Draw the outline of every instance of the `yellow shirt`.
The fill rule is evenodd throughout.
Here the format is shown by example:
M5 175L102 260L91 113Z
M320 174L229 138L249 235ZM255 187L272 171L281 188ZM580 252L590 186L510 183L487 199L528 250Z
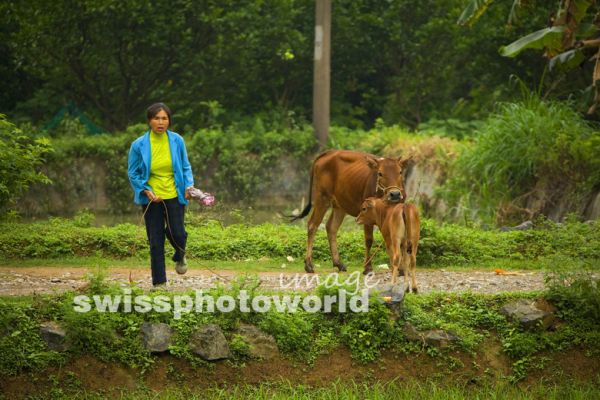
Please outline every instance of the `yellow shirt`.
M177 197L177 193L175 183L169 142L167 132L158 134L151 131L150 135L151 155L151 161L150 176L148 183L153 189L154 194L164 199L171 199Z

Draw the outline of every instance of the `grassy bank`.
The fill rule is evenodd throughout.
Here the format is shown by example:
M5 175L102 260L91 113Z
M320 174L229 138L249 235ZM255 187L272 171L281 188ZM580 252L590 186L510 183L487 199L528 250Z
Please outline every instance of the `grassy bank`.
M449 224L441 225L431 220L424 220L422 224L418 260L420 266L447 266L484 264L499 260L521 261L536 260L552 256L560 256L568 260L598 260L600 256L600 223L583 223L573 221L559 225L549 222L539 222L534 230L502 232L495 230L489 231ZM147 240L144 228L138 225L124 224L111 227L92 227L85 215L69 219L56 218L46 222L29 223L0 223L0 258L7 260L65 258L70 257L95 257L113 259L139 258L145 260L148 256ZM190 257L197 260L232 261L273 259L282 260L290 256L298 260L305 255L306 231L303 224L264 224L256 225L236 224L225 227L217 221L209 220L187 226L189 236L187 250ZM358 228L341 231L338 237L339 250L344 260L361 260L364 255L364 241L362 231ZM324 230L319 230L314 249L314 258L321 261L330 260L329 248ZM376 233L374 249L382 245L381 233Z
M437 293L407 296L401 309L393 312L375 296L370 299L368 313L343 313L335 308L330 312L312 313L299 308L296 312L278 312L273 308L266 312L189 312L176 317L172 312L126 310L123 303L113 312L102 312L95 308L85 313L74 310L74 297L82 293L89 295L123 295L122 287L108 284L99 275L92 279L84 292L48 296L0 297L0 375L14 379L28 375L47 380L53 371L96 363L127 371L131 379L152 379L153 374L163 373L185 381L187 374L205 388L212 382L227 384L275 381L294 378L301 384L315 384L314 377L321 377L326 384L338 378L336 364L348 379L392 381L403 374L408 378L433 377L443 382L450 375L459 383L495 384L499 381L520 382L536 376L551 374L591 374L600 364L600 300L595 279L585 272L552 275L545 293L487 295ZM513 299L543 299L551 304L558 320L549 331L524 331L500 313L500 308ZM207 363L192 352L188 343L191 334L199 327L208 323L217 325L223 330L232 352L232 358L225 362ZM274 338L281 356L266 363L249 356L247 344L236 332L241 323L255 325ZM174 332L168 357L152 354L143 347L140 337L142 322L160 322L168 324ZM68 350L61 352L48 350L40 335L40 324L45 321L57 321L67 332ZM239 279L231 289L218 288L205 292L214 298L227 294L237 299L241 289L246 290L250 298L270 293L260 291L253 279ZM410 337L406 324L421 332L436 328L451 333L459 339L442 346ZM338 290L321 287L316 292L321 298ZM173 293L153 292L149 297L166 296L172 300ZM139 288L131 286L132 295L144 294Z

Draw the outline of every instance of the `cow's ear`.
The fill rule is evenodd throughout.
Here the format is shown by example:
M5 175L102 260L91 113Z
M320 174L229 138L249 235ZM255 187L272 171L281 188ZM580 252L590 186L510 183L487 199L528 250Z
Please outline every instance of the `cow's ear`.
M398 163L401 169L401 170L405 170L409 168L413 165L414 165L414 160L412 156L403 159L402 157L398 157L397 160Z
M376 170L378 170L379 165L379 161L374 157L370 156L365 156L367 163L371 169Z

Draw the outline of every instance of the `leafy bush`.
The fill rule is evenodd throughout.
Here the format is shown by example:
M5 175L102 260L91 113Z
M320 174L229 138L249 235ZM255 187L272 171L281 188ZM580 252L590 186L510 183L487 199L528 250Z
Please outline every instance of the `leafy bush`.
M481 128L473 144L464 147L458 159L451 178L442 192L445 199L455 206L455 214L466 213L460 207L475 211L476 217L489 221L496 217L502 221L515 215L529 217L542 213L551 205L559 201L571 200L571 207L581 201L580 197L588 195L592 188L600 183L600 158L597 151L600 146L600 132L591 128L567 103L544 101L531 93L524 102L501 104L495 114L491 116ZM524 210L530 200L536 200L530 210Z
M271 334L275 337L278 347L282 352L292 354L299 356L307 355L313 342L313 332L314 326L308 317L310 314L300 310L294 313L286 312L284 313L276 312L273 308L260 319L259 326L262 330Z
M364 363L373 361L377 359L381 350L393 343L396 336L394 330L394 325L390 318L390 310L382 302L377 295L373 294L369 300L369 311L366 313L352 313L346 316L346 320L341 330L341 337L342 343L346 344L351 350L353 358Z
M559 269L548 274L546 278L546 285L548 289L546 297L554 305L558 308L558 312L560 317L568 321L573 322L584 320L595 321L595 323L600 324L600 279L589 264L587 269L576 271L567 271L563 269Z
M40 138L34 139L30 138L8 121L4 115L0 113L0 213L5 211L7 207L25 191L31 184L38 183L43 183L47 184L51 182L44 174L39 171L39 167L43 162L45 157L52 149L47 139Z
M36 315L36 310L30 305L19 305L9 304L0 299L0 353L3 355L0 358L0 374L5 375L14 375L26 368L43 368L52 363L64 360L63 356L56 352L48 350L45 343L41 338L39 333L40 327Z
M256 199L269 188L276 179L282 180L279 163L286 158L309 165L310 157L316 146L316 141L312 129L308 126L291 129L267 129L261 120L257 119L253 127L242 130L235 126L220 130L214 129L198 131L186 143L193 170L203 188L208 185L218 191L224 200L243 200L248 203Z

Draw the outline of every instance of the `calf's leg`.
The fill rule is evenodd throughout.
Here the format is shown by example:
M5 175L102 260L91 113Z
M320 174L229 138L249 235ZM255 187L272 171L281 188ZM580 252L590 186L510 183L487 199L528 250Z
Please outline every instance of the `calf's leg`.
M365 255L364 269L363 274L367 274L373 271L372 265L372 261L370 256L370 252L373 242L373 235L374 225L364 225L365 247L366 250Z

